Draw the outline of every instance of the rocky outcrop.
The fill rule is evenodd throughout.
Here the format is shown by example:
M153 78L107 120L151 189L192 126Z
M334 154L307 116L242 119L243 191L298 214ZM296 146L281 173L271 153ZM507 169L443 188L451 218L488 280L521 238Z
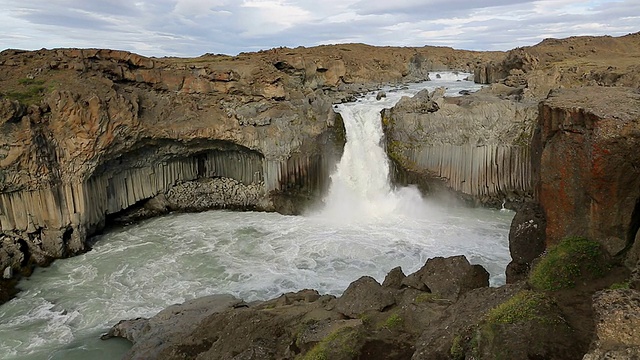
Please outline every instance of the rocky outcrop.
M534 145L534 161L537 198L544 211L546 222L546 242L551 245L568 236L582 236L601 242L612 255L629 252L629 261L633 266L637 260L638 253L635 241L640 225L640 174L637 166L639 162L637 149L640 144L640 93L635 89L623 88L587 87L554 91L540 106L539 128Z
M391 109L383 110L383 126L385 133L386 149L396 168L395 180L402 183L406 173L420 174L412 177L427 182L427 188L436 180L441 180L446 187L478 202L498 206L505 201L520 201L531 196L531 175L529 145L537 115L535 103L521 102L495 96L489 89L475 94L454 98L442 97L442 92L437 90L430 94L426 91L422 91L412 98L403 98Z
M446 258L440 257L429 259L421 269L402 280L402 285L433 293L440 297L452 300L457 300L460 296L469 291L475 289L489 286L489 274L481 265L471 265L468 261L465 256L455 256Z
M526 51L525 48L518 48L508 52L501 61L495 61L481 64L474 69L474 80L476 83L487 84L495 83L502 80L506 85L516 87L522 85L526 85L526 81L524 74L531 71L537 67L539 62L538 58Z
M636 60L640 50L640 33L633 33L621 37L601 36L579 36L562 39L546 39L537 45L513 49L502 57L478 64L474 72L475 81L479 83L500 83L523 89L523 97L532 100L545 98L552 89L586 86L637 86L640 82L640 68Z
M198 326L202 319L207 317L236 307L243 306L243 302L229 295L212 295L195 299L168 307L149 319L142 318L122 321L116 325L107 333L102 336L103 340L115 337L126 338L135 344L129 353L136 354L144 354L144 356L130 356L129 359L144 358L159 358L159 355L177 339L183 339L192 332L193 328Z

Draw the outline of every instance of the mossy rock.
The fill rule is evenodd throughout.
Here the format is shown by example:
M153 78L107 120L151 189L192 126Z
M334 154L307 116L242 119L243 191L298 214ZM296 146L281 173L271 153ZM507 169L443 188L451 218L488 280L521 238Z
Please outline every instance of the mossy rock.
M52 90L53 86L44 86L47 81L40 79L23 78L18 80L18 86L10 87L4 89L0 92L0 96L20 103L26 105L39 104L43 99L46 93Z
M537 290L550 291L572 288L581 281L587 281L603 277L610 268L609 258L607 253L598 242L579 237L571 237L563 240L558 244L547 249L546 253L543 254L535 264L529 276L529 282L533 288Z
M364 337L357 327L345 327L335 331L328 335L300 358L302 360L346 360L358 358L364 341Z
M506 301L489 311L486 315L486 323L491 325L506 324L515 324L524 323L530 321L536 321L546 324L559 323L563 321L560 317L555 319L550 316L553 312L554 301L544 293L527 290L522 290Z
M564 319L560 310L553 299L545 293L528 290L523 290L501 304L488 311L480 323L467 329L454 338L450 350L451 358L460 360L469 358L498 360L503 359L552 358L550 359L575 358L580 350L575 344L573 331Z
M377 327L380 329L395 330L400 328L403 326L404 322L403 318L397 313L393 313L387 317L383 322L379 323Z

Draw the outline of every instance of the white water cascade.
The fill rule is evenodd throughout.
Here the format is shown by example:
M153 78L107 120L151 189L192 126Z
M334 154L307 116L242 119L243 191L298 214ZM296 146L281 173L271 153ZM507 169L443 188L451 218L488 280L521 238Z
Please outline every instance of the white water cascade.
M0 359L119 359L128 346L126 341L99 341L99 335L121 319L151 316L167 306L205 295L227 293L249 301L273 298L283 293L308 288L316 289L321 293L340 295L351 282L364 275L369 275L381 282L388 271L399 265L406 274L417 271L429 257L465 254L471 263L483 265L490 272L492 285L504 284L504 270L510 260L507 237L512 213L496 210L446 206L423 200L414 188L391 189L388 179L388 164L380 142L382 134L378 114L383 107L390 107L403 95L411 95L425 87L448 86L450 93L475 87L473 83L458 80L467 76L442 73L439 79L400 90L385 89L387 97L377 102L374 92L353 103L339 105L347 130L348 139L343 158L332 178L332 185L323 210L304 216L285 216L273 213L214 211L195 214L173 214L107 232L97 238L92 251L72 258L55 261L49 268L38 268L30 278L21 280L17 297L0 307Z
M426 87L433 88L439 84L447 87L446 95L456 96L460 90L476 89L478 86L467 81L461 81L469 74L448 73L437 73L438 77L435 81L411 85L402 89L385 89L385 97L378 97L376 91L367 94L354 103L339 104L336 110L342 115L347 136L343 157L337 167L337 171L332 176L332 182L329 193L325 201L325 207L321 215L344 221L379 221L383 218L400 218L405 217L422 218L435 216L439 212L423 200L418 190L412 187L405 187L394 189L390 186L389 163L386 153L382 145L383 133L380 113L382 109L392 107L404 96L411 96Z

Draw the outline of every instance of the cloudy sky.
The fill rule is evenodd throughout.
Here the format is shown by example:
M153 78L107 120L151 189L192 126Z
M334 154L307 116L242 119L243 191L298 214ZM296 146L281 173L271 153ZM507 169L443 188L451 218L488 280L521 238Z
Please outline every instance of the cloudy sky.
M150 56L196 56L206 53L234 54L282 46L292 47L336 43L358 42L377 45L411 46L438 45L477 50L506 50L519 46L532 45L545 38L578 35L610 35L617 36L640 31L640 0L334 0L0 0L0 50L8 48L33 49L63 47L90 47L123 49Z

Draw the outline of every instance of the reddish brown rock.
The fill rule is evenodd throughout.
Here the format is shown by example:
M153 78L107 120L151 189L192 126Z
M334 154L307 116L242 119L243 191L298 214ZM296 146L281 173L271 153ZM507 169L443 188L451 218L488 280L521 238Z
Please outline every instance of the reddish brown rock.
M537 197L544 211L547 222L546 232L547 244L553 244L568 236L584 236L599 241L614 255L633 245L640 223L640 124L640 94L636 89L622 88L589 87L554 91L540 106L539 135L534 144Z

